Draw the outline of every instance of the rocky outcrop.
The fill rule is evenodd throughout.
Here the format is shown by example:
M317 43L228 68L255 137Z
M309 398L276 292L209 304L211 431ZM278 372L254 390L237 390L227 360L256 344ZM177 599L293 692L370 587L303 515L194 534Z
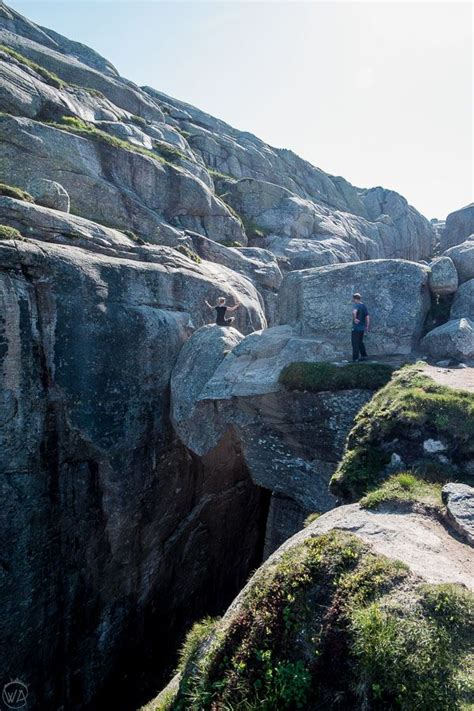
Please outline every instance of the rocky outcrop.
M451 247L463 243L468 237L474 233L474 203L473 203L449 214L446 220L445 228L441 236L441 250L444 251Z
M400 260L376 260L368 262L353 263L292 272L285 277L279 295L280 322L294 327L297 334L305 338L323 339L334 348L334 352L339 357L347 355L349 349L348 336L351 320L351 301L353 292L361 292L371 316L371 325L367 348L371 354L408 354L413 350L421 333L430 302L428 284L429 269L421 265Z
M326 514L283 545L254 575L220 622L204 622L193 630L192 643L186 645L179 673L160 697L165 709L177 709L191 697L196 700L194 708L259 706L263 700L274 708L335 708L336 704L359 711L368 708L391 708L396 701L408 707L416 693L417 701L430 708L444 692L442 707L459 706L466 688L456 670L469 659L472 625L472 595L474 555L472 549L450 536L442 525L423 513L401 515L396 509L373 513L356 506L344 506ZM426 661L422 650L431 649ZM146 709L156 708L155 700Z
M169 379L175 360L190 331L190 319L204 323L203 299L222 279L222 291L239 295L243 305L251 292L256 321L263 316L257 294L248 280L230 271L228 277L240 280L243 291L230 287L223 271L211 263L198 264L166 247L139 247L124 235L64 213L2 197L2 202L19 221L30 224L29 236L20 241L0 240L1 439L0 465L3 491L0 527L3 544L2 627L5 639L15 639L15 645L6 645L1 661L6 677L23 679L30 689L29 702L36 708L97 708L101 693L124 704L128 689L118 681L120 668L128 668L123 678L134 677L134 695L139 674L148 670L151 685L170 660L174 642L193 617L232 597L261 557L268 496L253 484L241 459L226 459L224 442L199 460L177 443L169 421ZM245 331L248 309L244 305L238 324ZM147 668L150 645L154 648L151 668ZM40 240L32 239L36 220Z
M0 116L0 158L4 182L26 188L33 177L59 181L70 195L72 212L96 221L120 229L131 229L151 242L175 245L180 235L179 228L195 229L218 240L233 239L245 245L246 239L239 222L199 179L169 163L163 163L157 154L156 159L112 145L27 119ZM18 161L18 145L29 152L28 163ZM97 200L98 191L102 199Z
M445 481L451 477L469 484L472 480L474 459L474 412L472 406L472 394L459 388L458 382L452 386L442 379L437 383L429 366L426 370L419 365L404 367L395 373L389 383L377 392L369 403L362 408L348 437L345 451L337 470L330 482L331 492L345 502L354 501L379 486L395 471L401 472L410 471L416 477Z
M442 493L443 502L446 506L447 514L451 523L464 539L474 546L474 489L470 486L458 483L450 483L443 486Z
M323 511L333 507L336 500L329 494L327 486L344 446L345 437L358 411L371 395L369 390L355 389L339 392L309 392L287 391L279 382L280 373L288 363L304 360L313 361L318 358L318 342L296 338L290 327L278 327L252 334L243 340L235 330L209 326L196 331L182 348L171 377L171 409L174 426L183 443L197 455L202 456L217 446L227 436L232 435L233 444L228 455L231 460L239 451L255 483L273 494L267 531L267 552L271 552L286 538L300 528L306 515L313 511ZM324 346L320 345L320 360L324 359Z
M451 258L456 267L460 284L471 279L474 279L474 234L469 239L456 246L453 247L446 251L445 255Z

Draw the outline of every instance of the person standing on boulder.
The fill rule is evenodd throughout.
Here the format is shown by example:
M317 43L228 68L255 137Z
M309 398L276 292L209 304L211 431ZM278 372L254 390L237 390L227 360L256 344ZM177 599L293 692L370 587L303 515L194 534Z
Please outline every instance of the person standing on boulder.
M225 318L226 312L233 312L239 308L240 303L237 299L234 306L232 307L226 305L226 301L224 297L219 297L217 304L213 306L206 300L205 302L208 307L216 310L216 324L220 326L230 326L234 320L234 317L229 318Z
M361 295L358 293L354 293L353 296L352 323L352 332L351 336L352 346L352 358L354 362L367 359L366 349L363 341L365 332L366 334L369 330L370 324L370 318L367 307L362 302Z

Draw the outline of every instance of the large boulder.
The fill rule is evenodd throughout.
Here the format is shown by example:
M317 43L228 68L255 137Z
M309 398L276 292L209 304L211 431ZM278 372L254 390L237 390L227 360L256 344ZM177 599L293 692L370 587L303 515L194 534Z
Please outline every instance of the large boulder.
M467 318L462 317L455 320L451 320L429 332L421 341L421 349L434 360L437 361L449 358L461 361L470 360L474 359L474 322Z
M452 260L448 256L443 256L430 263L429 286L432 293L438 295L444 295L456 292L458 285L458 276L456 268Z
M465 317L474 321L474 278L462 284L456 293L451 307L450 316L451 319L459 319Z
M460 244L466 240L470 235L474 233L474 203L470 204L449 214L446 220L445 228L441 236L441 250L444 251L453 246Z
M279 295L280 323L292 325L300 337L322 339L333 347L338 356L347 355L350 349L352 294L356 291L361 292L371 318L370 336L367 340L367 348L370 355L409 354L417 344L430 304L428 284L429 268L415 263L399 260L373 260L373 261L343 264L292 272L285 276Z
M70 199L68 194L62 185L54 181L47 180L42 178L36 178L28 183L28 191L33 197L37 204L57 210L68 213L70 209Z
M448 256L454 263L458 273L459 284L474 278L474 233L464 242L449 249L445 252L445 256Z

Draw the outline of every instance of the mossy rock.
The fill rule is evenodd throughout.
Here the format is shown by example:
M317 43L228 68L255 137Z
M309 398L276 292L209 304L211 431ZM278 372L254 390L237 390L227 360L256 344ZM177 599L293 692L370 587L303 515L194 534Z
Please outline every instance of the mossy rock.
M296 362L288 365L281 372L279 380L285 387L291 390L304 390L312 392L345 390L350 389L359 389L376 390L387 384L393 374L393 368L387 364L373 363L356 363L339 366L329 362Z
M394 454L398 455L404 464L417 475L430 481L443 482L454 479L472 483L471 464L474 458L474 397L471 393L439 385L422 372L422 365L403 367L360 411L349 434L346 451L330 483L331 492L345 501L354 501L379 486L388 475L388 466ZM430 451L429 442L436 444L434 450Z
M15 199L33 203L35 202L34 198L29 193L22 189L18 187L9 185L4 183L0 183L0 196L10 197Z
M0 225L0 240L22 240L23 238L20 232L16 229L6 225Z
M468 694L466 680L460 672L469 652L469 640L474 630L474 598L461 585L421 585L404 564L373 553L369 546L355 536L338 531L307 538L258 571L241 597L222 621L194 628L184 648L179 689L167 708L177 711L202 711L215 709L280 710L350 710L453 711L462 708Z

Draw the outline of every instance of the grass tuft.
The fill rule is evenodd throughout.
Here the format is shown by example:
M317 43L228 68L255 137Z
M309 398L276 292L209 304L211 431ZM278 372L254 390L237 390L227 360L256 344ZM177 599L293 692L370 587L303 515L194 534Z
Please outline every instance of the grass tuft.
M410 502L417 502L429 505L441 506L441 484L437 483L433 483L420 478L411 472L404 472L393 475L382 483L380 487L367 493L360 501L360 505L364 508L371 509L376 509L382 504L387 503Z
M182 646L179 655L179 661L177 671L183 671L193 660L205 641L209 639L214 631L219 620L219 618L206 617L200 621L196 622L188 633Z
M330 391L352 389L364 389L375 390L384 386L391 378L393 371L391 366L384 364L358 363L341 366L326 362L315 363L307 362L296 362L288 365L282 370L279 380L285 387L291 390L306 390L311 392Z
M23 238L21 233L16 229L9 226L3 225L0 224L0 240L22 240Z
M175 249L182 254L199 265L202 261L201 257L192 249L185 245L178 245Z
M55 74L46 69L40 65L7 46L3 44L0 44L0 52L6 53L20 63L29 68L42 77L43 80L49 85L55 87L53 88L61 89L67 84Z
M8 185L4 183L0 183L0 195L3 196L13 198L31 203L35 202L34 198L27 192L17 187Z

